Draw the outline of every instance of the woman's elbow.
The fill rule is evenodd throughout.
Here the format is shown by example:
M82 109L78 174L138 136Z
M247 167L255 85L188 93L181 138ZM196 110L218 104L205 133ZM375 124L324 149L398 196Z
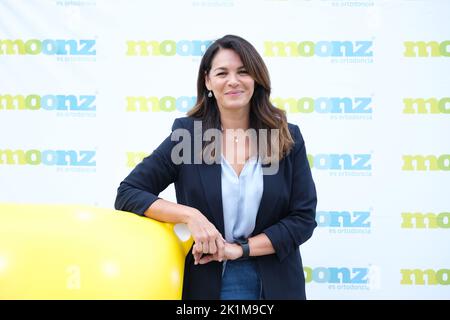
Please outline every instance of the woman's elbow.
M119 187L118 187L115 201L114 206L116 210L124 210L125 205L126 201L125 200L128 187L125 183L122 182Z

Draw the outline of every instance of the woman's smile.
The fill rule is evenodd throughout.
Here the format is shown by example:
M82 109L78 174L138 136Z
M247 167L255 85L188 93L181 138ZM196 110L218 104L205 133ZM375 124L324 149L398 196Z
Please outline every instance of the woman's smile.
M245 92L242 90L232 90L230 91L225 93L225 95L231 96L234 97L240 96L240 95Z

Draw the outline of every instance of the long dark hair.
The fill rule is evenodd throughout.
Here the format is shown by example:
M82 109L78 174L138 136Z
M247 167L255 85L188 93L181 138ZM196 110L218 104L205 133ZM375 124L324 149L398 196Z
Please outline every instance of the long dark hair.
M237 53L241 59L246 70L255 82L255 86L253 95L250 101L250 128L256 129L257 133L259 129L267 129L269 134L267 136L267 146L271 155L271 150L278 151L276 155L280 161L290 150L294 143L289 131L285 111L277 108L271 104L270 99L271 87L269 73L265 64L262 58L255 48L246 40L238 36L232 35L227 35L212 43L208 48L202 58L199 68L197 83L197 100L195 105L186 115L202 120L202 129L205 130L213 128L220 129L221 127L219 110L215 97L210 98L207 96L208 92L205 83L205 76L208 75L211 69L213 59L220 49L230 49ZM276 149L272 148L270 129L279 129L279 140Z

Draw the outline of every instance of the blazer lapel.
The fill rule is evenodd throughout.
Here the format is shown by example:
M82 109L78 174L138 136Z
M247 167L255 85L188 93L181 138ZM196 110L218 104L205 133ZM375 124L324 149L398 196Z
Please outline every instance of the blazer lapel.
M280 173L279 171L274 175L263 175L263 192L256 218L255 227L254 231L251 235L256 235L262 232L263 227L265 223L265 217L271 215L273 207L276 203L276 194L280 191L276 189L279 184L279 179Z
M213 220L212 223L214 223L220 233L224 236L225 233L224 228L224 224L223 209L222 200L221 177L221 165L216 163L212 164L202 164L196 165L199 172L201 182L209 209Z

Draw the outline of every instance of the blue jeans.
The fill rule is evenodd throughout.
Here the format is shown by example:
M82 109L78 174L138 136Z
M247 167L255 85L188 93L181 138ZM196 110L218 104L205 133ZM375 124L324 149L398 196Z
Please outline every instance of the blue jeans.
M221 296L220 297L221 300L258 300L262 299L262 286L256 261L252 259L248 259L242 260L227 261L222 278Z

